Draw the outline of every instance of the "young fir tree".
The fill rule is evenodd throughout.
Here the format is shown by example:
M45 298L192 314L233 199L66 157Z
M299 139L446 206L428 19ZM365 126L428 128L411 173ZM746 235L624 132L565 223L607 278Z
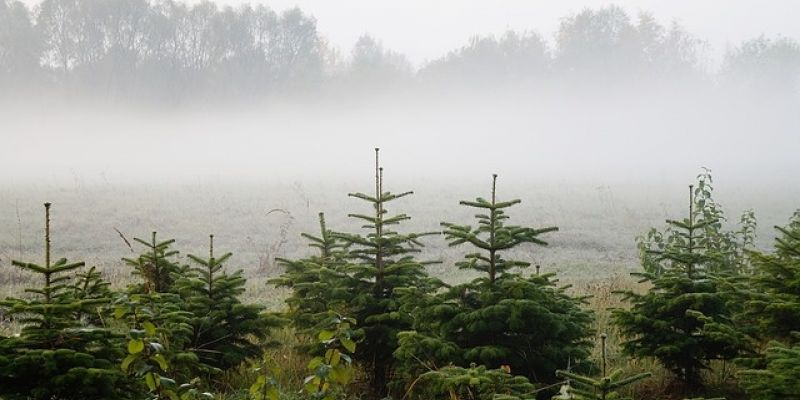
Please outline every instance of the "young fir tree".
M713 178L707 168L697 176L697 184L694 191L693 207L698 219L710 222L699 228L703 231L694 244L697 248L707 254L714 256L714 263L707 265L709 271L732 277L744 275L752 272L746 252L754 247L755 233L757 222L752 210L745 211L740 218L740 229L736 231L723 230L723 223L726 219L722 206L713 197ZM659 275L663 270L664 264L661 255L669 247L673 247L678 241L683 240L681 236L672 225L668 225L664 231L660 232L655 228L651 228L646 235L637 238L637 245L639 249L642 266L645 271Z
M246 280L241 269L229 275L222 265L232 257L232 253L226 253L218 257L214 253L214 236L210 234L208 258L202 258L190 254L186 256L197 265L175 281L175 286L185 302L185 310L191 313L190 322L192 329L191 340L186 344L186 349L196 354L201 362L213 368L223 370L238 366L247 358L259 356L269 336L270 329L282 325L279 318L265 314L262 306L242 303L239 298L245 291Z
M180 354L172 351L169 330L160 329L152 321L161 310L155 309L151 306L152 298L158 294L143 295L137 294L120 298L114 311L115 319L125 322L129 329L125 347L126 355L119 364L120 369L138 385L140 394L136 399L177 399L214 398L208 393L201 393L197 388L200 379L194 379L186 384L180 377L186 374L179 368L173 368L169 360L174 359Z
M416 331L400 333L400 345L395 354L403 367L404 379L410 381L421 372L451 363L465 367L473 363L492 369L507 365L512 374L524 376L535 382L549 382L555 380L554 371L572 364L582 364L588 356L591 344L588 339L592 332L593 315L581 307L583 299L569 297L562 288L557 287L552 274L525 276L519 270L529 266L528 262L504 258L504 253L525 244L547 245L539 236L558 228L533 228L508 224L506 209L520 203L520 200L498 201L496 190L496 176L494 174L490 200L479 198L474 201L461 201L462 205L479 209L477 227L443 223L451 246L467 244L477 249L465 255L465 260L456 264L458 268L480 272L481 276L468 283L452 287L430 299L414 313Z
M741 287L745 304L744 309L739 318L740 324L754 326L753 333L760 342L772 341L768 344L765 354L740 360L748 368L739 374L741 385L751 397L756 400L800 399L800 333L800 209L793 216L786 227L775 227L779 233L775 240L774 252L770 254L754 251L750 252L754 272Z
M76 311L75 318L85 323L96 325L103 325L103 308L107 305L113 294L110 288L110 282L103 280L101 275L97 268L93 266L88 271L77 272L73 288L75 298L82 301L90 307L84 307ZM95 304L95 308L90 306Z
M742 288L745 300L745 307L740 317L745 324L754 326L760 340L776 340L789 344L797 344L796 332L800 332L800 209L794 215L786 227L775 227L779 234L775 239L774 252L770 254L756 251L749 252L755 273L746 281Z
M421 400L437 399L446 400L535 400L536 391L535 386L524 377L510 374L508 368L488 369L484 366L478 366L473 364L468 368L453 366L448 366L424 373L417 378L414 384L407 393L408 399Z
M351 279L345 272L345 257L347 248L326 225L324 213L319 213L320 235L316 236L304 233L300 234L309 241L309 247L316 249L319 253L303 259L293 260L278 258L277 260L285 269L284 273L278 278L268 281L276 286L289 288L293 291L286 300L289 309L286 314L295 329L300 333L312 336L338 311L342 311L347 308L346 300L350 297L348 288L353 287ZM316 344L310 348L317 348Z
M0 339L0 397L10 400L17 399L93 399L126 398L131 394L129 383L119 369L116 362L121 356L114 335L107 329L85 324L87 320L75 316L93 313L93 309L108 302L108 298L96 296L84 296L68 283L72 275L84 266L84 262L70 263L64 258L53 262L51 256L50 215L50 203L45 203L45 259L43 264L13 261L14 266L38 276L42 281L39 287L26 289L31 298L7 298L0 304L24 326L18 336ZM92 278L100 287L104 284Z
M149 321L158 327L159 333L170 350L168 362L176 377L184 381L188 381L200 373L210 373L209 367L201 363L195 353L188 350L194 332L191 322L193 314L187 310L188 305L176 290L175 281L189 272L188 266L180 265L173 259L180 253L170 247L176 240L157 241L157 232L153 232L149 242L135 237L134 240L145 247L145 251L134 259L122 258L125 263L133 267L132 275L140 278L141 282L130 285L126 294L115 300L115 317L120 318L124 316L129 320L129 328L134 329L137 319L134 310L140 308L147 311ZM132 318L126 317L133 312Z
M735 357L744 344L744 337L733 327L731 306L729 295L723 288L724 278L737 268L725 264L728 258L714 247L707 244L716 239L709 237L709 228L718 225L718 217L703 212L702 204L696 202L697 191L690 185L689 190L689 216L682 221L666 220L670 227L669 238L661 248L645 252L643 258L644 273L633 273L652 286L647 293L641 294L630 291L621 292L626 300L631 303L631 309L617 309L613 311L614 322L628 339L623 345L623 349L627 354L642 357L655 357L683 383L687 389L693 390L702 385L701 374L711 360L728 360Z
M650 372L637 374L627 377L623 377L623 372L620 368L609 372L607 369L606 344L607 334L601 334L601 378L594 378L562 370L555 372L559 376L568 379L567 385L562 385L560 393L552 399L555 400L567 399L582 400L632 400L628 397L623 397L616 391L651 376Z
M360 342L353 358L365 365L368 372L372 389L381 396L387 393L387 384L393 369L394 359L392 354L397 347L397 333L411 328L410 316L401 311L402 295L397 291L407 287L432 288L438 286L438 281L429 278L424 267L427 263L416 260L415 256L423 245L419 238L432 233L400 233L394 229L398 224L411 218L405 214L389 215L386 207L389 202L408 196L414 192L394 194L384 189L383 169L378 161L379 149L375 148L375 194L352 193L348 196L362 200L370 204L375 212L371 214L348 214L353 218L364 222L363 228L369 232L365 235L340 233L334 234L348 249L346 256L348 262L345 268L348 278L342 291L348 294L346 315L352 315L359 323Z
M175 241L174 239L159 242L157 239L157 232L152 232L151 240L147 241L139 238L134 238L134 240L144 246L147 250L134 259L128 258L123 258L123 261L134 268L133 275L141 278L142 282L139 287L132 287L131 290L141 293L167 293L172 291L172 286L174 281L181 273L186 271L187 267L179 265L172 259L180 253L170 248Z
M742 370L738 375L740 385L744 388L750 399L755 400L800 400L800 345L788 346L779 342L772 342L765 352L765 364L759 368Z

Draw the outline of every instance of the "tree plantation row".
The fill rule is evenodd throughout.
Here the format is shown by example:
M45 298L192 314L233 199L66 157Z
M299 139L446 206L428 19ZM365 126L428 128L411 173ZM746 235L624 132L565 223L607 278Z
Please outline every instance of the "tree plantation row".
M608 310L613 330L598 331L598 315L586 306L591 299L560 284L555 274L529 270L527 260L507 258L511 250L539 251L556 227L515 226L510 212L521 200L504 198L495 174L484 197L459 202L476 212L474 221L441 222L441 232L406 232L402 225L412 217L389 210L394 201L413 194L385 189L382 169L376 149L374 186L365 192L348 194L366 206L348 215L362 224L362 232L342 232L328 226L323 214L319 214L319 232L302 235L310 247L307 257L277 260L285 270L269 284L288 289L285 309L278 313L240 300L247 283L241 272L229 269L233 254L215 248L212 234L204 254L186 254L187 266L179 260L174 240L161 239L156 232L127 243L142 253L124 260L136 282L116 291L95 268L52 256L50 231L52 205L46 202L43 262L13 261L13 266L35 276L37 283L18 296L0 301L0 354L0 399L385 399L516 400L533 399L656 399L717 398L767 400L800 399L800 209L778 231L773 250L761 251L754 249L755 214L749 210L737 224L727 224L722 207L714 200L712 176L705 170L689 188L685 215L639 237L641 287L613 293L626 305ZM448 268L472 271L477 277L463 284L449 284L428 274L423 250L426 239L441 234L451 246L463 250L463 259ZM669 374L665 382L655 382L652 371L637 371L610 361L606 354L616 342L629 360L653 360ZM707 378L721 368L730 371L720 386ZM642 389L659 385L659 393Z

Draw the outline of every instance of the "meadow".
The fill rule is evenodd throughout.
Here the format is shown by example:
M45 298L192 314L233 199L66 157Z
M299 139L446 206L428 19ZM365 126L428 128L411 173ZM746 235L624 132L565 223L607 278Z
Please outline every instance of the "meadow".
M368 189L369 176L362 181L311 183L298 181L282 183L258 182L236 183L199 181L172 184L136 185L73 182L50 184L0 184L0 264L4 272L0 277L0 289L8 294L27 279L9 266L10 259L38 259L41 255L41 204L47 200L54 204L53 234L55 254L97 266L117 288L129 283L130 274L120 259L133 253L126 243L136 237L147 238L154 230L163 238L175 238L180 251L196 254L203 251L209 234L215 234L219 248L235 253L230 267L244 269L250 284L249 296L267 304L278 305L271 298L273 289L263 283L280 272L274 257L297 258L309 251L299 233L317 231L317 213L324 212L330 228L341 231L356 231L360 225L346 216L350 213L369 210L346 194ZM626 183L614 184L511 182L500 181L501 197L523 199L512 215L521 224L539 227L557 226L560 230L547 235L548 247L522 249L516 256L540 265L543 271L557 272L562 281L575 284L621 277L639 269L635 238L653 227L663 228L665 219L680 217L685 210L686 185L676 184L667 185ZM396 203L392 211L407 213L412 217L406 228L413 231L441 231L440 221L465 223L473 215L469 209L458 206L458 201L471 198L485 190L485 183L470 181L433 183L406 179L393 185L399 189L415 190L415 194ZM773 225L782 225L795 209L799 195L790 188L771 188L767 185L755 190L722 177L717 177L716 197L727 213L726 225L735 227L742 211L754 208L758 219L757 248L769 248L774 237ZM472 278L451 267L461 251L449 249L442 237L433 236L425 240L424 259L442 261L437 265L428 266L430 273L452 284ZM686 177L687 186L695 177Z

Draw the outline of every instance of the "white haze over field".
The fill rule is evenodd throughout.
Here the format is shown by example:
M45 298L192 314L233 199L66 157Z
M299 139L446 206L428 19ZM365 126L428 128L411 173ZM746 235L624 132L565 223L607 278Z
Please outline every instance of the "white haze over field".
M278 181L347 179L369 176L373 146L383 147L385 165L391 176L416 180L479 179L495 172L510 178L539 182L690 182L703 165L713 169L715 176L740 182L797 183L800 115L787 105L732 100L716 94L673 97L610 93L534 96L498 93L474 98L441 94L424 98L370 98L366 100L270 103L234 108L133 111L124 107L61 106L47 111L7 105L3 121L0 166L3 181L18 183L70 181L77 178L90 181L141 182L216 179L238 181L269 180Z
M685 216L687 187L705 167L712 169L716 200L723 204L729 226L734 227L742 210L753 209L758 217L758 247L770 247L776 225L783 225L800 204L800 26L795 1L615 1L622 9L603 1L472 1L468 0L338 1L275 0L266 8L223 9L210 3L131 0L45 0L26 9L11 0L0 0L0 35L0 227L0 261L38 253L41 203L51 201L58 206L59 251L73 259L86 256L122 281L129 278L118 257L128 251L116 232L139 236L154 230L190 249L203 249L210 231L261 279L274 273L273 256L297 257L308 251L298 234L316 230L317 211L325 211L331 226L358 229L347 213L366 209L346 194L373 188L374 147L380 147L387 191L415 190L397 209L414 216L411 229L437 231L440 220L468 221L473 211L457 205L459 200L488 195L491 173L500 174L500 197L524 200L513 216L524 226L560 226L549 252L535 255L545 268L586 276L612 275L640 268L634 238L667 219ZM447 263L461 256L438 239L426 250ZM215 4L239 5L239 0L226 0ZM452 274L445 266L433 275ZM650 11L655 19L637 16Z
M558 182L690 182L703 165L743 185L757 181L794 186L800 166L800 116L797 95L737 92L707 84L721 76L710 74L697 78L697 88L692 84L618 79L595 86L589 79L571 84L569 65L555 84L547 79L517 89L512 77L503 88L487 85L474 89L470 75L455 84L432 85L420 90L379 90L377 95L351 95L346 87L314 96L273 96L266 100L220 101L176 107L164 104L127 106L124 91L109 94L109 101L49 101L48 96L14 95L0 104L0 181L14 184L60 182L73 180L131 182L216 179L230 181L275 180L280 181L349 179L366 176L375 145L385 149L385 167L400 179L439 180L479 179L495 172L516 180ZM321 37L345 54L358 36L368 31L388 48L406 54L416 67L467 44L469 36L533 30L551 42L564 18L582 10L607 6L608 1L467 1L463 0L345 1L274 0L266 4L278 11L297 5L316 19ZM759 35L800 37L796 1L621 1L613 2L624 8L634 23L639 12L651 12L665 28L673 20L719 53L728 46ZM92 75L107 72L99 62L96 70L75 68L62 82L68 93L73 81L87 80L86 87L93 88ZM582 49L586 59L601 60L593 78L603 78L604 51L594 52L590 44ZM41 81L55 81L63 74L56 68L45 71ZM148 83L158 88L160 81L143 71ZM442 76L447 77L461 65L453 62ZM119 86L137 92L137 81L131 77L132 86ZM239 5L239 0L223 0L218 4ZM166 84L178 79L167 74Z

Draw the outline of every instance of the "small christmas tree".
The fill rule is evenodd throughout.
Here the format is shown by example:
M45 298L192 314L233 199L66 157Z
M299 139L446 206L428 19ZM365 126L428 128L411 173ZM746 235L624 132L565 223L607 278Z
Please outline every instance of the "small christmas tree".
M443 223L450 246L456 246L467 243L476 248L479 252L466 254L465 261L455 263L459 269L474 270L486 274L487 283L492 285L496 283L498 276L504 276L514 268L524 268L530 266L529 262L502 259L501 253L524 243L547 245L538 236L548 232L557 231L558 227L551 227L540 229L519 226L505 225L505 221L509 219L504 210L522 202L518 199L498 203L496 196L496 185L497 175L495 174L492 181L491 201L479 197L474 201L460 201L461 205L485 210L489 214L479 214L475 216L478 221L478 226L474 229L468 225L462 226L450 223Z
M301 235L309 241L309 247L319 250L319 254L297 260L278 258L277 261L285 268L285 272L278 278L268 281L276 286L292 288L292 292L286 301L290 309L286 314L298 332L312 336L331 318L336 311L344 311L347 307L346 301L350 296L347 288L352 286L351 278L345 273L345 257L347 248L326 225L324 213L319 213L320 235L316 236L304 233Z
M746 323L756 326L755 333L762 339L773 339L792 344L797 343L796 332L800 332L800 209L794 215L786 227L775 227L779 234L775 239L774 252L770 254L756 251L749 252L755 273L743 285L742 290L745 294L745 309L742 316Z
M0 338L0 397L7 399L93 399L126 398L131 395L130 383L117 367L116 361L120 356L114 335L105 328L88 325L88 319L76 317L109 299L92 295L87 290L79 290L68 283L74 273L84 266L83 262L70 263L63 258L53 262L51 258L50 203L45 203L45 259L43 264L13 261L13 265L25 271L35 274L41 278L41 287L25 289L32 297L27 299L8 298L0 303L23 327L18 337ZM91 270L91 280L98 287L105 286Z
M563 386L560 395L553 398L554 400L563 399L588 400L630 400L630 398L622 397L616 391L652 375L651 373L641 373L623 378L623 371L620 369L615 369L609 373L607 369L606 344L607 334L601 334L601 369L602 375L599 379L566 371L560 370L555 373L559 376L569 380L565 387L565 391Z
M740 219L740 229L736 231L723 230L723 223L726 219L722 206L713 197L713 178L707 168L697 176L697 184L693 192L692 207L697 220L708 222L697 227L698 233L693 244L696 250L710 256L704 268L709 272L730 277L735 277L752 272L746 252L754 247L755 233L757 222L753 210L744 211ZM637 244L643 269L658 276L665 268L663 253L687 240L675 228L674 224L669 224L662 233L655 228L651 228L646 235L637 238Z
M123 258L123 261L134 268L133 275L138 276L142 278L141 286L131 289L139 293L167 293L172 291L172 285L177 275L186 270L186 267L178 265L172 258L180 253L170 248L176 240L172 239L158 242L157 237L157 232L152 232L151 240L147 241L139 238L134 238L134 240L144 246L147 250L134 259L128 258Z
M800 346L794 346L790 347L778 342L772 342L766 351L766 362L763 368L742 370L738 375L741 385L752 400L795 400L800 399Z
M149 242L135 237L134 240L145 247L144 252L134 259L123 258L124 262L133 267L132 275L141 279L141 282L129 285L127 293L115 299L115 318L126 320L130 329L142 329L138 326L141 322L137 316L137 309L146 310L149 322L157 326L160 334L170 350L167 360L176 377L183 381L187 381L193 378L199 373L210 373L209 367L200 363L198 356L187 348L192 341L194 331L191 322L194 313L187 310L188 305L178 292L174 284L176 280L186 276L190 272L188 266L178 264L174 259L179 252L171 248L175 241L174 239L159 241L154 231Z
M456 264L458 268L478 271L483 275L468 283L455 286L432 298L414 314L416 331L404 332L400 335L400 346L395 355L401 361L406 381L410 380L424 370L451 363L463 366L473 363L494 369L507 364L512 374L525 376L535 382L547 382L555 379L554 371L573 362L581 363L588 357L590 344L587 339L591 333L592 313L581 308L582 299L569 297L562 288L557 287L552 274L525 276L515 270L529 266L528 262L503 258L504 252L525 244L546 245L539 235L558 230L554 227L542 228L523 227L507 224L506 209L517 204L521 200L499 201L496 194L496 175L494 175L490 200L479 198L474 201L461 201L462 205L481 209L484 213L476 216L479 222L477 228L442 222L451 246L469 244L478 250L468 253L463 261Z
M709 237L709 227L720 223L717 217L703 212L703 208L698 209L695 199L696 190L689 186L689 216L682 221L666 220L670 227L669 238L661 248L644 253L642 260L647 272L634 274L652 285L647 293L639 294L632 291L622 292L624 299L631 302L632 306L629 310L619 309L613 311L613 318L620 331L629 338L622 346L627 354L643 357L655 357L681 380L688 389L696 389L702 384L700 372L708 367L708 362L716 359L729 360L736 356L744 343L744 337L733 326L728 294L722 288L723 281L719 278L728 276L733 267L725 266L726 256L707 244L716 239Z
M83 307L76 312L75 318L91 325L103 325L103 318L104 308L109 302L113 295L110 289L110 283L102 279L102 276L95 266L86 271L78 272L73 287L75 298L81 301Z
M249 357L256 357L261 354L262 346L268 344L259 342L268 339L270 330L283 324L279 318L265 314L262 306L242 303L239 298L245 291L246 280L242 275L242 269L230 274L224 271L223 264L232 257L232 253L226 253L216 258L214 252L214 236L210 234L208 258L202 258L190 254L186 256L197 265L186 274L175 281L175 286L185 302L184 309L192 314L189 324L192 328L191 340L185 345L187 350L195 353L201 362L216 369L227 369L237 366Z
M511 375L507 368L490 369L473 364L468 368L453 366L448 366L424 373L417 378L414 385L408 392L408 398L422 400L435 399L448 400L452 399L465 400L533 400L536 396L535 386L524 377Z
M800 303L800 210L797 210L786 227L775 227L779 233L775 240L774 250L771 254L755 251L749 252L754 270L753 274L741 285L745 306L740 318L743 325L754 326L753 335L763 342L771 339L764 354L741 359L740 363L749 368L739 373L741 385L753 400L800 399Z
M344 268L349 279L344 281L345 286L338 289L347 294L347 315L352 315L359 323L358 332L361 336L361 341L354 355L355 359L367 365L371 386L376 393L384 396L387 392L387 385L394 363L392 354L397 347L397 333L411 327L411 317L401 311L402 295L397 291L409 287L425 288L438 286L438 281L430 279L425 270L425 262L418 261L415 256L423 245L419 238L432 233L399 233L392 228L411 218L404 214L389 216L386 207L389 202L408 196L414 192L393 193L385 191L383 173L379 160L379 149L375 148L375 191L373 195L352 192L349 196L368 202L374 210L373 214L349 214L349 216L365 223L366 235L339 233L333 235L348 248L346 256L348 263Z

